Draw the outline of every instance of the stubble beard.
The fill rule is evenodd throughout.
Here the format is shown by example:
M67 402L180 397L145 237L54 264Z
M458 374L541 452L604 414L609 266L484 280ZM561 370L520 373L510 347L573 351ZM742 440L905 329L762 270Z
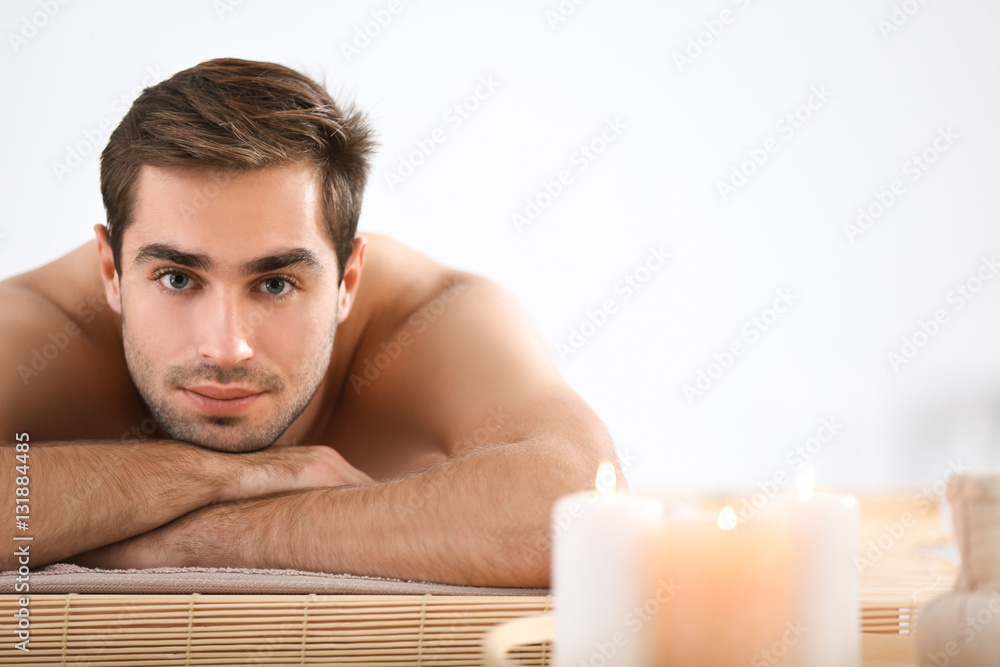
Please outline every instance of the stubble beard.
M260 451L273 445L308 406L321 386L331 362L337 324L336 312L330 328L330 335L313 360L306 364L289 389L281 378L252 366L238 366L225 368L210 364L179 365L167 368L158 379L155 364L140 340L134 339L126 323L125 310L122 303L121 315L124 355L132 381L154 419L171 439L215 450L237 453ZM217 416L198 413L193 417L181 413L169 400L170 395L177 394L179 386L192 386L200 380L219 384L239 383L269 392L264 398L274 404L273 413L261 423L249 423L246 415Z

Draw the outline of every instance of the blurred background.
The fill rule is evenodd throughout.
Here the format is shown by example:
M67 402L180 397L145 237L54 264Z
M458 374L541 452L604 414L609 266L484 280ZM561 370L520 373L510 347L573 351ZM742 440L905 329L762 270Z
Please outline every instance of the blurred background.
M367 110L381 140L359 229L391 235L443 263L490 277L510 290L533 316L564 376L604 420L616 442L633 488L752 489L790 477L807 461L815 466L819 487L928 487L951 470L1000 468L1000 187L1000 40L1000 5L982 1L854 0L726 0L672 3L632 0L555 0L473 4L450 0L340 2L240 0L108 1L8 0L1 11L5 45L0 50L5 158L0 166L5 212L0 219L0 279L39 266L90 240L104 214L98 186L99 156L111 132L141 89L205 59L228 56L279 62L325 81L333 95Z

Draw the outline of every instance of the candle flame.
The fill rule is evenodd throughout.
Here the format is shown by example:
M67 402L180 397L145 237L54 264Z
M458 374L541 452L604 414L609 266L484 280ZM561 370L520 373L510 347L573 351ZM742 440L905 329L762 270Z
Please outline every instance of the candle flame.
M737 525L738 521L737 515L733 508L727 506L721 510L717 522L720 529L725 530L731 530Z
M613 493L616 488L616 475L614 466L611 462L605 461L600 464L597 474L596 481L596 491L602 495Z
M805 464L798 475L797 482L797 486L800 499L807 500L811 497L815 483L815 470L811 464Z

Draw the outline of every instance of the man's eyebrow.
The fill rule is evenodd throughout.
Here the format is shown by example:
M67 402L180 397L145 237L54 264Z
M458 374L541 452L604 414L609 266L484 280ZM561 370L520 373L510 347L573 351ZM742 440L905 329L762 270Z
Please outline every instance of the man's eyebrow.
M305 248L291 248L272 255L264 256L245 263L241 269L242 276L247 277L267 273L287 268L295 267L307 269L317 274L323 274L323 267L313 252Z
M182 251L170 245L161 243L149 243L140 247L135 259L135 264L138 265L159 260L202 271L208 271L214 266L214 262L207 255Z
M263 256L246 262L240 269L241 276L248 277L292 267L305 268L317 274L323 274L323 266L313 252L306 248L297 247L282 250L274 254ZM211 271L215 266L215 262L205 254L187 252L163 243L150 243L140 247L135 260L136 265L158 260L164 261L201 271Z

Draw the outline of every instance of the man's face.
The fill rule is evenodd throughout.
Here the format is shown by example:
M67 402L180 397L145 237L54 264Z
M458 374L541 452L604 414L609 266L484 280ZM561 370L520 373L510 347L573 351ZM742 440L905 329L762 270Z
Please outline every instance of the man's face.
M324 379L331 358L337 319L338 292L336 255L323 227L321 181L315 169L303 162L230 177L198 170L176 170L144 166L140 176L134 221L124 235L122 249L121 301L124 353L133 381L154 416L171 438L223 451L244 452L271 446L307 406Z

